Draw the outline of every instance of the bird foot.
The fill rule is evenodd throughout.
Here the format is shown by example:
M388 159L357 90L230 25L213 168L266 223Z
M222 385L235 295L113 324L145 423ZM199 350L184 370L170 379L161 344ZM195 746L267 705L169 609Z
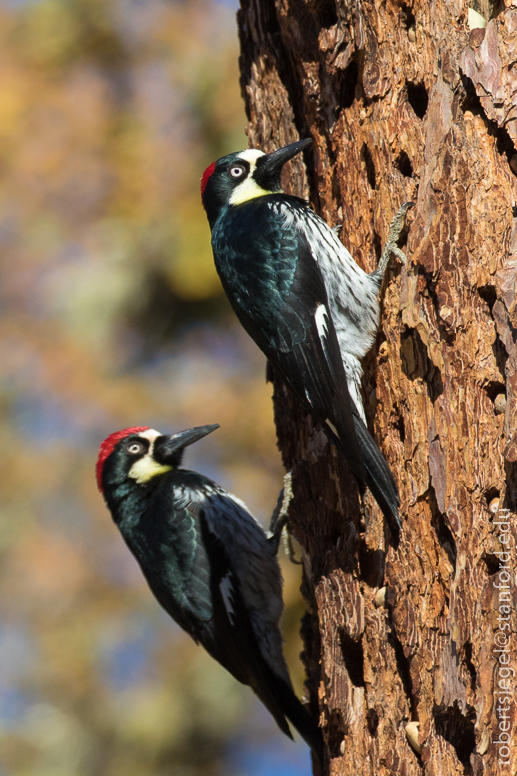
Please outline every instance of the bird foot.
M375 274L382 278L392 255L398 258L402 264L407 265L407 260L405 255L397 245L398 240L405 223L407 212L410 208L414 207L415 203L409 201L403 204L391 221L389 232L388 239L382 252L377 269L371 274Z
M290 502L293 497L292 484L292 472L287 472L284 477L284 486L280 492L276 506L271 518L268 533L268 540L277 552L282 534L284 538L284 545L285 551L291 562L299 565L302 561L297 561L294 556L294 551L289 533L285 529L288 522L288 511Z
M284 484L278 498L276 506L271 517L268 532L270 541L276 538L278 544L280 536L284 527L287 523L288 519L288 510L289 504L293 496L292 487L292 474L289 472L284 475Z

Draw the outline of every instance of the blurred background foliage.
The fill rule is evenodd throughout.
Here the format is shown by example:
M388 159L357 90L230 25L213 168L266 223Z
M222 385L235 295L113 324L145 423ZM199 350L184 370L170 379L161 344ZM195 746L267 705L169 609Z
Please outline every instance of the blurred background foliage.
M212 263L208 226L199 201L199 174L215 157L247 146L244 114L238 84L235 2L223 4L210 0L3 0L0 4L0 430L4 451L0 461L0 776L300 776L310 773L308 749L285 739L248 688L241 687L172 623L156 604L96 492L93 471L98 444L109 433L124 426L146 424L167 432L211 422L222 423L221 430L189 450L186 462L237 493L266 524L281 486L281 469L275 442L270 394L263 357L238 326L224 298ZM298 624L302 611L297 568L284 561L287 652L298 693L303 691Z

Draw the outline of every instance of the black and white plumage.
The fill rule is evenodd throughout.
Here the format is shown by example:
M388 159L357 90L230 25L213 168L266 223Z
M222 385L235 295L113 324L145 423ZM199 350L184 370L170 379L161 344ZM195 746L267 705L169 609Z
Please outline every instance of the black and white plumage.
M341 356L346 373L349 392L354 404L362 419L366 422L361 391L361 381L363 373L362 360L373 346L380 324L380 308L379 293L390 254L396 255L405 264L405 255L397 248L396 243L403 225L406 211L413 203L405 203L395 216L390 227L390 235L377 269L367 274L353 259L350 253L341 242L335 230L331 228L302 200L305 206L300 209L289 207L283 210L287 228L295 228L304 235L323 275L329 302L329 307L339 344Z
M129 428L109 436L101 445L97 465L97 482L112 516L129 548L137 560L157 601L193 639L199 643L239 681L252 687L286 735L291 736L287 719L297 728L321 763L322 739L320 731L294 693L283 654L279 622L283 608L281 575L276 557L277 541L269 539L242 501L203 475L179 468L185 447L216 429L217 424L191 429L169 437L147 427Z
M398 490L390 469L366 427L360 391L361 359L372 345L379 323L379 304L377 296L382 278L378 270L370 276L358 267L332 230L300 198L283 194L280 187L280 171L283 164L310 144L311 140L298 142L270 154L253 149L223 157L208 168L202 177L202 198L212 231L212 244L216 266L226 293L242 325L281 374L303 405L325 429L328 436L341 450L361 485L368 485L388 520L400 528Z

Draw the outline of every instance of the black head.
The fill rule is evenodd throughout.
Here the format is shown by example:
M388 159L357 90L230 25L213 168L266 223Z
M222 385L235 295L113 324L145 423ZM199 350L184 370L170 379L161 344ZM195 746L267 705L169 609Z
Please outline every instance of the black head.
M227 205L238 205L264 195L281 192L280 178L283 165L312 143L312 139L304 139L267 154L257 149L250 149L231 154L221 158L206 169L201 180L201 197L212 228L222 209Z
M172 470L180 465L185 448L218 428L218 423L186 430L174 435L161 435L158 431L145 427L128 428L110 435L100 446L96 470L99 490L105 495L114 488L130 481L144 486L156 477Z

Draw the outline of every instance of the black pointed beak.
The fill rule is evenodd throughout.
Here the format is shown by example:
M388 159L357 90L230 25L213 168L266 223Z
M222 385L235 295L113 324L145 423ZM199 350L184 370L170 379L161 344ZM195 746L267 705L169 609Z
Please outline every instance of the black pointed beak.
M299 153L312 144L312 139L308 138L295 142L277 150L260 158L260 171L265 175L280 171L284 164L293 158Z
M210 424L189 429L170 436L160 436L155 440L153 453L156 460L161 463L169 463L172 457L174 463L185 447L190 445L219 428L220 424Z

